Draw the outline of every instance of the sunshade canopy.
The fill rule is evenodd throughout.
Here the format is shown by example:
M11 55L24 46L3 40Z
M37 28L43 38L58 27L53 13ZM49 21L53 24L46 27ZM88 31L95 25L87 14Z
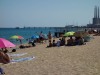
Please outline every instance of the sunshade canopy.
M15 45L9 41L3 38L0 38L0 48L6 48L15 47Z

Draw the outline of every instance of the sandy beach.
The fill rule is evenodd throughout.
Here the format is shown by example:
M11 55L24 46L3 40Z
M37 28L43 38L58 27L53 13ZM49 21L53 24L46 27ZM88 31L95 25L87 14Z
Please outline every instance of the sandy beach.
M5 75L100 75L100 36L94 36L93 35L94 39L91 39L90 42L87 42L86 45L77 46L73 46L69 47L67 46L58 47L46 48L47 44L40 44L35 47L28 48L22 49L17 49L17 51L13 53L10 54L27 53L25 55L17 57L11 57L14 58L19 58L32 56L36 57L32 60L28 61L24 61L15 63L3 64L0 63L0 66L4 69L5 73Z

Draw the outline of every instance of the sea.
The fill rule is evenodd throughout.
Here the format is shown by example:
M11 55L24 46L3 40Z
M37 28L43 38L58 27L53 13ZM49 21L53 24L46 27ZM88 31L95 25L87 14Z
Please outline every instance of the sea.
M49 31L51 32L54 37L54 33L57 32L57 27L56 30L54 26L54 28L52 27L53 28L49 27L44 28L46 27L37 27L35 28L0 28L0 38L4 38L14 43L15 44L20 44L20 42L15 40L16 39L11 39L10 37L15 35L19 35L25 38L21 40L23 41L21 42L25 43L29 41L26 40L30 38L34 35L39 35L42 30L43 35L44 34L47 35ZM77 31L77 29L68 29L70 30L66 29L69 31Z

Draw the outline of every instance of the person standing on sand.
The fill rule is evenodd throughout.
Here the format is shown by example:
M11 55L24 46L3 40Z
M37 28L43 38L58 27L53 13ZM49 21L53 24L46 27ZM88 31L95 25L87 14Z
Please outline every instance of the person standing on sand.
M42 30L41 33L39 35L40 43L43 43L44 38L43 35Z
M22 44L22 40L20 38L19 40L20 44Z
M52 37L52 35L50 31L49 30L48 36L48 40L51 41Z

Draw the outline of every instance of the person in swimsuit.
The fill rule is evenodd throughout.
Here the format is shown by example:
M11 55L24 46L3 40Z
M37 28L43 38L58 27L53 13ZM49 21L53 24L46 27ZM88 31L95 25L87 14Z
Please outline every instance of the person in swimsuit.
M0 63L6 64L10 62L10 58L5 52L1 51L0 52Z

